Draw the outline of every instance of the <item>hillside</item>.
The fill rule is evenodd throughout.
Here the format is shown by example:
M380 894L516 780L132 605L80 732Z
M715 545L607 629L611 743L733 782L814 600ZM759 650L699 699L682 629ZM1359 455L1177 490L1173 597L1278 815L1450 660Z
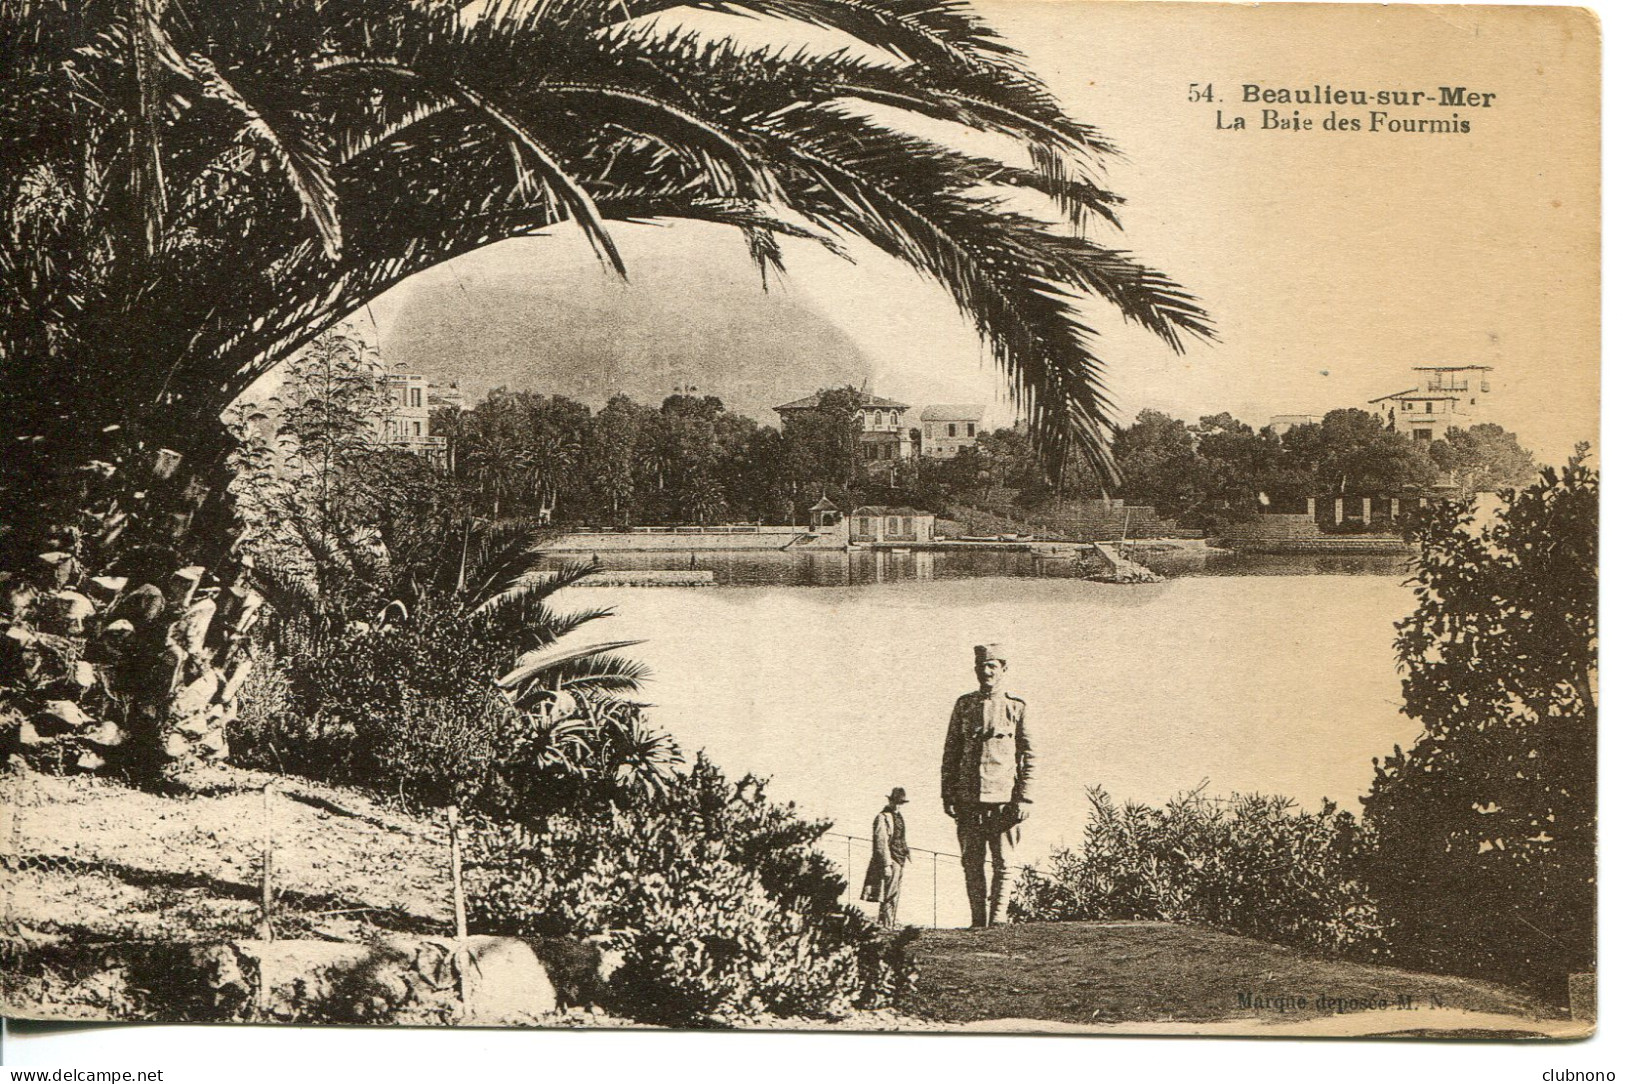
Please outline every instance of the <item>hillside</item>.
M0 856L5 998L14 1016L91 1017L132 1014L105 968L67 966L70 950L98 943L212 942L260 937L261 857L269 837L273 853L275 936L324 942L368 942L393 934L443 936L452 933L449 847L445 825L393 811L359 793L261 773L223 769L190 779L184 790L166 797L87 777L62 778L15 771L0 777ZM1059 923L978 930L928 930L914 947L918 987L896 1011L855 1014L835 1027L886 1030L1063 1030L1141 1033L1577 1035L1586 1032L1550 1009L1488 984L1310 957L1249 939L1163 923ZM1369 1011L1340 1013L1320 996L1386 1003ZM760 1027L828 1027L829 1021L758 1021ZM598 1026L622 1022L576 1014L555 1022ZM1415 1008L1396 1007L1404 995Z
M971 1030L1068 1030L1130 1033L1420 1035L1450 1034L1495 1037L1575 1036L1589 1032L1553 1009L1492 984L1309 956L1283 947L1204 929L1157 922L1069 922L1003 926L986 930L926 930L917 948L918 986L900 1009Z

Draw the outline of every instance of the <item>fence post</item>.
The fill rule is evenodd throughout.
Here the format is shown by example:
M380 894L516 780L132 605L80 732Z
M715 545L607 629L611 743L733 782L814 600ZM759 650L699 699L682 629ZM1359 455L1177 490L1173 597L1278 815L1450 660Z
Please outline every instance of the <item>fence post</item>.
M933 929L940 928L938 916L938 865L939 857L937 852L932 851L932 903Z
M454 803L447 810L450 844L450 852L454 918L454 934L457 942L454 954L454 962L457 974L459 999L464 1016L470 1011L469 971L470 961L467 946L468 935L464 889L462 875L459 809Z
M846 836L846 902L849 907L852 903L852 837Z
M274 930L272 917L273 903L273 845L271 783L267 783L262 790L262 820L263 824L261 884L261 939L268 942L274 939Z
M273 912L273 863L274 855L272 801L272 785L269 781L262 790L262 820L263 828L261 866L261 910L260 937L267 945L274 940ZM269 995L266 968L270 955L268 950L260 959L255 976L255 1016L263 1021L268 1015Z

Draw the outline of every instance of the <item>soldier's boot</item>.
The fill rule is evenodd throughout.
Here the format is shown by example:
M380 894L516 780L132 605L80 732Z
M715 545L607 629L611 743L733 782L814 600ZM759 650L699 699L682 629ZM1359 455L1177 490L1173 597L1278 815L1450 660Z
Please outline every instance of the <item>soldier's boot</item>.
M988 919L989 925L999 925L1008 923L1008 906L1009 884L1003 870L994 873L990 890L990 898Z
M984 868L980 860L966 855L962 860L971 915L971 927L986 927L988 918L987 909L987 883Z

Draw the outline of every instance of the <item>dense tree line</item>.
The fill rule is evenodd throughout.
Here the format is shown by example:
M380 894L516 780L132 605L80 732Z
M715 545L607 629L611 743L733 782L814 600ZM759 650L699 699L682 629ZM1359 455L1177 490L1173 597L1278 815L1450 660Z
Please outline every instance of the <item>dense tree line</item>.
M554 522L602 525L803 521L808 507L824 495L847 509L865 503L909 504L940 513L962 504L1005 507L1017 517L1061 510L1080 499L1105 495L1087 464L1069 461L1058 479L1046 472L1024 427L989 430L951 459L903 459L878 476L867 469L861 455L855 388L823 389L817 408L793 413L779 429L730 411L718 397L676 393L654 407L618 394L597 411L563 396L497 389L470 411L437 410L431 430L447 438L453 475L472 495L482 514L539 516ZM1536 465L1511 432L1486 422L1430 442L1411 441L1362 409L1342 409L1282 434L1250 427L1226 413L1203 416L1194 424L1148 409L1117 433L1112 447L1124 479L1112 495L1154 508L1183 526L1213 528L1255 516L1265 508L1302 511L1308 498L1379 496L1428 493L1440 482L1456 492L1480 492L1530 481Z
M837 501L866 493L866 480L860 457L855 388L821 391L819 406L789 419L782 431L731 411L714 395L674 394L655 407L618 393L597 411L563 396L497 389L469 411L440 408L432 419L431 432L446 437L451 472L484 515L536 515L554 522L605 525L744 522L790 522L802 517L806 507L826 494Z
M1188 526L1213 527L1250 518L1264 508L1303 511L1307 498L1385 497L1428 492L1441 482L1457 493L1483 492L1527 483L1535 474L1535 461L1511 433L1492 423L1450 429L1443 440L1417 442L1386 426L1378 416L1358 408L1332 410L1317 423L1294 426L1282 434L1245 425L1227 413L1200 417L1195 425L1149 409L1118 434L1113 449L1124 476L1121 497L1155 506L1160 514Z

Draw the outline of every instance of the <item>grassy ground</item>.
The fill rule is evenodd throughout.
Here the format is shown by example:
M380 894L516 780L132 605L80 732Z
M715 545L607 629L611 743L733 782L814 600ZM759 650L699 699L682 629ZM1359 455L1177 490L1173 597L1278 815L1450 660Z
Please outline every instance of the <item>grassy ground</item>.
M1202 929L1163 923L1043 923L970 930L929 930L918 946L919 987L902 1009L929 1018L954 1022L1026 1020L1101 1026L1126 1023L1255 1021L1282 1023L1343 1016L1358 1010L1386 1014L1393 1030L1402 1030L1433 1019L1438 1011L1502 1017L1508 1032L1529 1032L1525 1020L1556 1017L1556 1010L1490 984L1307 956L1281 947Z

